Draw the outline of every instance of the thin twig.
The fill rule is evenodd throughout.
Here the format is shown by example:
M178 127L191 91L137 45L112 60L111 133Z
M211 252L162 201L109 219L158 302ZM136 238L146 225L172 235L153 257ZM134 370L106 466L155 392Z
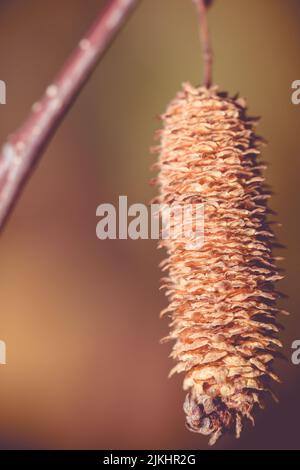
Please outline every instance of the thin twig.
M47 89L41 100L34 104L31 113L19 129L9 136L0 153L0 229L2 229L23 187L48 143L89 77L104 54L138 2L138 0L110 0L106 8L100 13L91 29L81 41L54 81Z
M213 59L212 48L211 48L209 31L207 17L208 2L205 0L193 0L198 10L199 17L200 33L200 37L202 48L203 59L204 67L204 77L203 81L204 85L208 88L212 85L212 69Z

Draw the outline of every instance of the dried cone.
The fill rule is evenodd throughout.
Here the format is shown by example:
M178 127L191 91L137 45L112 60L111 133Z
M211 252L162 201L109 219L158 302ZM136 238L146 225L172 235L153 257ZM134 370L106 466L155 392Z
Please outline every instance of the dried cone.
M247 117L244 99L230 99L215 88L195 88L185 83L183 89L170 104L162 117L164 126L160 134L158 183L160 188L159 204L187 204L204 203L205 213L205 241L202 248L192 250L188 240L166 239L159 243L167 249L168 257L161 265L170 273L164 283L170 303L161 314L169 313L172 319L170 335L166 339L175 340L172 356L178 363L170 373L185 372L184 389L188 391L184 405L187 425L190 430L209 436L211 445L226 431L234 430L239 438L244 418L253 421L253 410L256 404L262 406L261 396L269 389L269 378L278 380L271 368L274 353L281 344L277 338L276 316L279 312L276 306L277 292L274 287L274 282L280 279L274 263L276 259L272 254L273 234L266 219L268 211L266 203L269 194L262 175L263 166L258 158L259 139L254 133L255 120Z

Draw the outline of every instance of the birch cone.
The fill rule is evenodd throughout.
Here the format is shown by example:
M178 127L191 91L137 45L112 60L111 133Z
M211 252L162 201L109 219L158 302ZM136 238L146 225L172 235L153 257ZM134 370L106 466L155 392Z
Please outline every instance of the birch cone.
M187 427L192 431L209 436L209 443L213 444L225 431L234 431L239 438L245 418L253 422L253 412L256 405L262 407L262 397L269 389L270 379L278 380L272 369L273 354L281 344L277 337L276 317L279 312L276 303L278 294L273 284L280 279L272 252L273 234L267 221L267 200L270 195L262 176L263 166L259 159L259 139L254 132L255 120L247 118L245 100L229 98L218 92L217 88L195 88L186 83L171 103L162 117L163 127L160 133L158 186L160 190L158 200L159 204L204 204L204 244L202 248L191 250L183 240L163 239L159 245L166 248L168 256L161 266L169 273L164 283L170 304L162 313L171 315L171 331L167 339L175 340L172 356L177 362L171 373L185 373L183 386L187 393L184 405Z

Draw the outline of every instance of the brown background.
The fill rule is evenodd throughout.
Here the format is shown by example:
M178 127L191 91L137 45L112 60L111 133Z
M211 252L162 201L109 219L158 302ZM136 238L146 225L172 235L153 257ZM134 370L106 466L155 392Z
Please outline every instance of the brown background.
M0 245L0 337L7 345L7 365L0 368L0 448L96 448L101 449L168 448L207 449L207 440L185 430L182 406L181 376L168 381L170 345L159 346L159 339L167 333L167 321L160 321L157 315L167 302L158 291L160 274L157 266L163 254L157 251L155 241L99 241L95 235L97 205L103 202L117 203L118 195L127 194L130 202L148 202L156 191L148 185L153 157L149 156L153 133L158 125L156 118L185 80L198 84L202 75L196 16L190 0L144 0L101 64L52 142L24 193L2 237ZM284 384L278 387L279 405L269 404L266 411L259 414L254 431L249 425L239 441L229 436L219 442L215 449L300 449L299 422L300 416L300 367L291 365L291 341L300 338L299 239L300 133L299 124L300 108L291 104L291 82L300 78L300 6L298 0L216 0L210 18L215 57L215 82L232 94L239 92L248 99L251 114L263 116L259 130L270 142L263 155L270 165L266 178L276 191L271 204L283 226L279 231L281 241L288 246L285 264L287 276L280 287L289 297L282 305L294 314L285 321L286 328L282 335L288 360L277 365ZM0 107L0 141L20 123L30 106L40 95L104 2L97 0L1 0L0 7L0 79L5 80L8 88L8 105Z

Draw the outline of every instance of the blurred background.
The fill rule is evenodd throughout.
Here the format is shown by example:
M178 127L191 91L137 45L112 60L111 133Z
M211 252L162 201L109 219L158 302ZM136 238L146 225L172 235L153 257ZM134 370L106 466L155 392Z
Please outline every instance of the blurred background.
M198 85L202 75L197 19L191 0L144 0L102 61L48 148L22 196L1 238L0 247L0 338L7 344L7 365L0 366L0 449L161 449L207 449L207 439L187 431L184 426L182 377L166 379L172 362L168 357L171 345L159 345L159 339L167 334L168 320L158 320L159 311L167 304L164 295L158 291L161 274L158 265L164 254L156 249L156 241L101 241L96 238L96 206L107 201L117 205L119 195L128 195L129 204L137 202L147 203L156 192L147 182L153 175L149 169L154 160L149 151L159 122L157 118L185 80ZM278 362L277 369L284 383L275 389L281 403L269 403L265 411L258 414L255 429L248 425L239 441L227 435L214 449L300 449L300 367L291 363L291 342L300 338L299 239L300 133L300 106L291 105L291 82L300 78L300 5L298 0L215 0L209 16L215 59L214 76L221 89L247 97L251 114L262 116L259 132L270 142L263 155L269 166L266 176L275 193L270 205L284 226L276 232L287 247L284 265L288 275L279 287L290 297L281 304L293 315L283 319L286 328L282 333L287 361ZM0 107L0 142L22 121L31 105L39 97L105 2L97 0L0 0L0 79L7 83L7 104Z

